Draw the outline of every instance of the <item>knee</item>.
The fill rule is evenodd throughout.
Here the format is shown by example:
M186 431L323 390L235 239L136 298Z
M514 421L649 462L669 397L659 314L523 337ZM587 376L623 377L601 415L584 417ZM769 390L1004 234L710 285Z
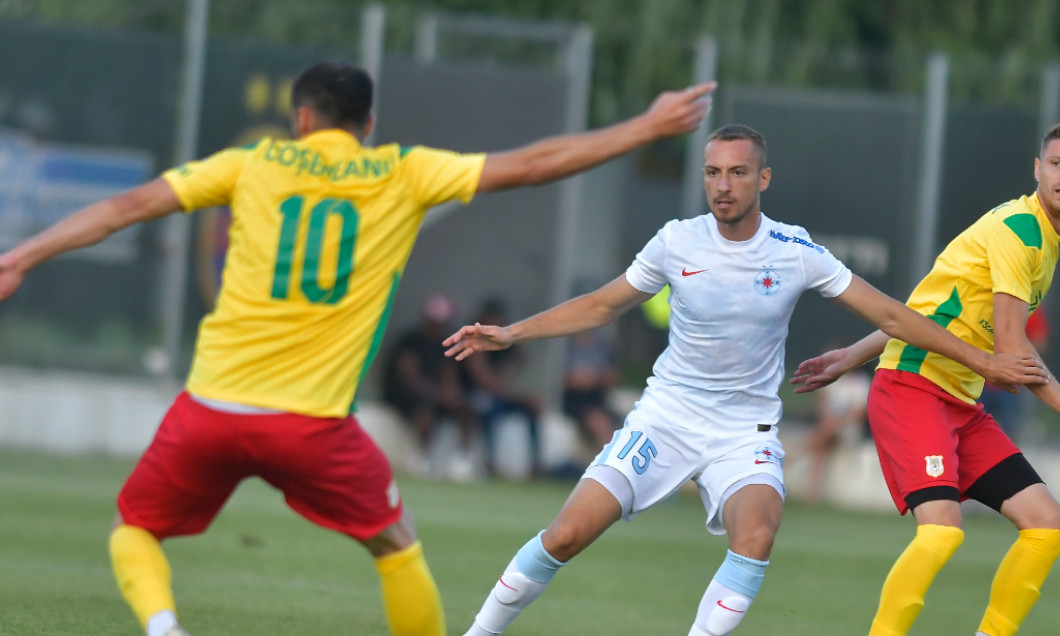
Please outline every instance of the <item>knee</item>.
M1060 529L1060 504L1044 484L1038 483L1027 488L1008 499L1001 505L1000 512L1011 520L1020 530L1029 529Z
M770 525L764 523L745 529L730 537L730 550L740 555L759 560L768 560L775 539L776 529Z
M376 535L367 539L357 539L376 559L407 549L418 541L417 534L410 515L406 508L400 519Z
M570 524L555 524L547 529L542 536L542 545L548 554L558 561L566 562L581 551L585 546L584 534Z
M1020 524L1025 528L1047 529L1060 530L1060 505L1054 505L1044 509L1034 510L1025 524Z

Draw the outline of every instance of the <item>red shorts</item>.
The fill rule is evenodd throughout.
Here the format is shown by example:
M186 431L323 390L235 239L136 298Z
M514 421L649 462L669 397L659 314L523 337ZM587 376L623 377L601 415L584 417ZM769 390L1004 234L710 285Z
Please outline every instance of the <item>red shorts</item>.
M125 522L148 530L158 538L201 533L207 528L240 481L256 475L283 492L288 506L316 524L362 540L373 537L402 518L403 507L387 458L352 415L345 418L324 418L293 414L234 414L211 409L182 392L169 409L153 439L118 496L118 509Z
M932 382L916 373L879 368L875 374L868 398L867 413L884 476L894 503L903 516L908 510L906 499L911 493L928 487L947 486L957 488L963 501L966 491L985 473L1005 459L1020 452L994 419L978 404L969 404L949 394Z

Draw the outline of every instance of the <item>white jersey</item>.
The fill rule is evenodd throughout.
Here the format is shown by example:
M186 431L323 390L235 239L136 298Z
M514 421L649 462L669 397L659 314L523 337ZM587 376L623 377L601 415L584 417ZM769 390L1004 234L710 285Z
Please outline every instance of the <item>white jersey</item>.
M813 289L825 297L835 297L847 289L853 273L827 250L813 242L803 227L780 223L763 215L757 233L748 241L734 242L722 237L712 214L669 222L647 243L625 273L633 288L653 294L670 284L670 325L668 346L655 362L647 391L662 396L680 395L680 400L667 399L674 420L690 427L706 424L739 427L751 424L774 424L781 418L782 406L777 392L784 373L785 343L794 306L804 290Z

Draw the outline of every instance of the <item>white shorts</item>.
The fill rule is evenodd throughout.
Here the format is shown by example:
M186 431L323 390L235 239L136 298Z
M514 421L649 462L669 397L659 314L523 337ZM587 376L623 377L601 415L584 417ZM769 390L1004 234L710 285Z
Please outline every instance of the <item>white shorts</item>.
M671 421L669 412L648 390L627 417L623 428L616 432L611 442L599 453L586 473L590 478L594 466L604 465L614 468L624 475L632 487L633 499L627 520L672 495L690 479L697 484L707 515L706 527L712 534L726 534L721 513L725 500L739 487L751 484L771 484L783 498L785 494L782 466L785 454L774 424L768 423L739 426L701 422L690 428L687 423Z

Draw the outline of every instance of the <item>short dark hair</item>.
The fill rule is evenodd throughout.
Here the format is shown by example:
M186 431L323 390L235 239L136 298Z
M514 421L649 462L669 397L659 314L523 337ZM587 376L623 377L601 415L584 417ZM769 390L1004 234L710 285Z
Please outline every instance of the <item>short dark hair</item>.
M1041 143L1040 154L1044 156L1046 146L1052 141L1056 139L1060 139L1060 124L1056 124L1047 131L1043 138Z
M708 144L713 141L727 141L748 140L752 142L758 152L760 163L760 167L764 168L767 164L767 148L765 140L762 134L746 125L738 124L728 124L717 129L709 135L706 142Z
M294 109L304 106L309 107L322 118L327 125L342 128L362 128L367 124L371 110L373 98L373 83L367 72L355 66L334 62L324 62L313 65L300 74L294 83L291 94L291 102Z

